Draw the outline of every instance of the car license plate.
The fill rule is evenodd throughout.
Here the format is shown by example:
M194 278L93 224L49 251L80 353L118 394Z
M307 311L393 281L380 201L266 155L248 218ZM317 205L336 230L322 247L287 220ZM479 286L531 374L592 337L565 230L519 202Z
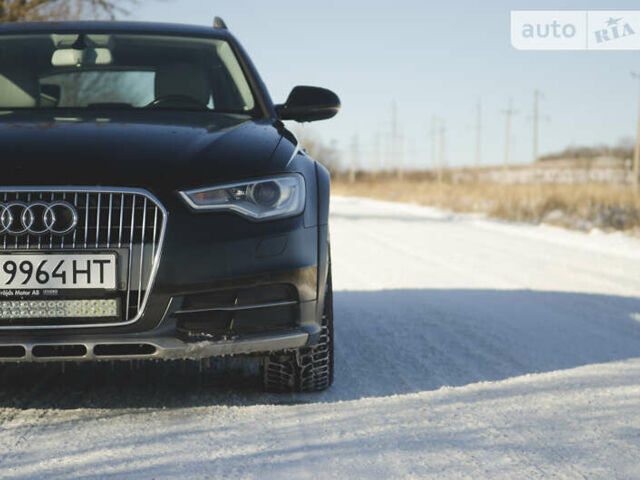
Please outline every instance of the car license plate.
M116 289L116 253L106 254L0 254L0 290L13 289L105 289L112 290Z

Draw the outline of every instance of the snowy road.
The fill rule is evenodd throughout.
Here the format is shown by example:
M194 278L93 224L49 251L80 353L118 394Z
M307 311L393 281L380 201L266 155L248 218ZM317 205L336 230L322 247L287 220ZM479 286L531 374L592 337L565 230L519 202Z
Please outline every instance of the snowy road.
M336 382L330 391L315 395L266 395L259 392L251 372L231 377L223 372L203 385L196 373L171 367L136 371L80 366L63 374L54 369L4 368L0 396L0 478L98 478L102 479L271 478L640 478L640 241L616 235L585 234L552 228L507 224L465 216L453 216L425 208L367 200L333 199L332 235L336 318Z

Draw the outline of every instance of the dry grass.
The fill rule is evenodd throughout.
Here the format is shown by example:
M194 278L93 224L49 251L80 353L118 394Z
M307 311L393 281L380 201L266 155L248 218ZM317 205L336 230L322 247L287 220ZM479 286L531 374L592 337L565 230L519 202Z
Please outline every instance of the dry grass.
M545 185L508 185L475 183L461 184L442 184L414 176L400 180L386 176L367 175L359 177L353 185L341 177L333 180L332 191L336 195L369 197L383 200L413 203L438 207L457 212L481 212L493 217L509 220L537 223L544 222L575 229L586 230L597 228L608 231L625 230L640 234L640 196L628 188L612 185Z

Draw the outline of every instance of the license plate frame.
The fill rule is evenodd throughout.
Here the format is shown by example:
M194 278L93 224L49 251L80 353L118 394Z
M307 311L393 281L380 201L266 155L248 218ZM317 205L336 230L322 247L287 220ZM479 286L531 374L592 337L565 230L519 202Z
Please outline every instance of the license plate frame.
M59 252L25 251L0 252L0 291L37 290L45 291L46 290L66 292L114 292L119 290L120 276L119 253L113 250L96 252L83 250L79 251ZM12 282L6 283L11 275L5 268L9 261L13 262L17 270ZM30 262L32 273L25 284L21 282L28 276L21 268L24 262ZM45 265L40 269L49 275L48 280L43 283L38 280L37 270L41 265ZM62 260L62 272L58 269L56 281L53 281L52 271L58 266L60 260ZM82 268L76 268L77 264L72 261L82 261L89 271L88 276ZM88 281L76 282L77 278L84 277ZM93 282L95 278L100 278L101 282ZM65 279L60 279L63 271ZM42 274L38 277L42 279L46 275ZM42 260L48 263L42 264ZM11 271L12 267L6 268Z

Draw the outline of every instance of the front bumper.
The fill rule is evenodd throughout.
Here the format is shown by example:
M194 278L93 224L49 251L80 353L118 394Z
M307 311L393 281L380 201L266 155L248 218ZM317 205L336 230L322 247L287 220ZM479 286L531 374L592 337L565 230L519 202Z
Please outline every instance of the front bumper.
M316 267L225 281L212 290L193 290L169 297L156 321L158 327L144 332L108 332L97 329L87 329L81 332L13 331L0 334L0 363L15 362L89 361L112 360L200 359L220 356L266 354L294 349L316 343L320 330L321 306L317 301L303 298L305 290L312 290L311 285L315 286ZM284 291L291 294L295 301L267 302L264 295L282 294ZM260 304L255 298L262 299Z
M319 245L326 242L327 226L306 225L303 216L275 222L253 224L235 215L197 215L184 211L184 206L168 196L162 196L162 201L171 215L155 278L150 284L147 300L136 320L127 325L66 325L62 327L31 328L19 325L6 325L0 329L0 362L31 362L150 359L194 359L230 355L265 354L314 344L319 336L320 329L326 257ZM216 320L215 328L198 328L208 319L196 314L202 310ZM263 315L253 315L259 310L255 307L284 301L287 306L262 308ZM270 298L274 287L285 288L287 296L282 298L280 289L275 292L276 298Z
M0 362L33 362L123 360L169 360L188 359L195 360L220 356L262 354L277 351L284 351L298 348L306 345L309 339L309 334L301 329L294 329L285 331L271 332L267 335L256 335L227 340L203 340L187 341L173 336L135 335L106 337L94 336L77 336L61 339L44 338L39 341L33 338L14 339L9 343L0 343Z

